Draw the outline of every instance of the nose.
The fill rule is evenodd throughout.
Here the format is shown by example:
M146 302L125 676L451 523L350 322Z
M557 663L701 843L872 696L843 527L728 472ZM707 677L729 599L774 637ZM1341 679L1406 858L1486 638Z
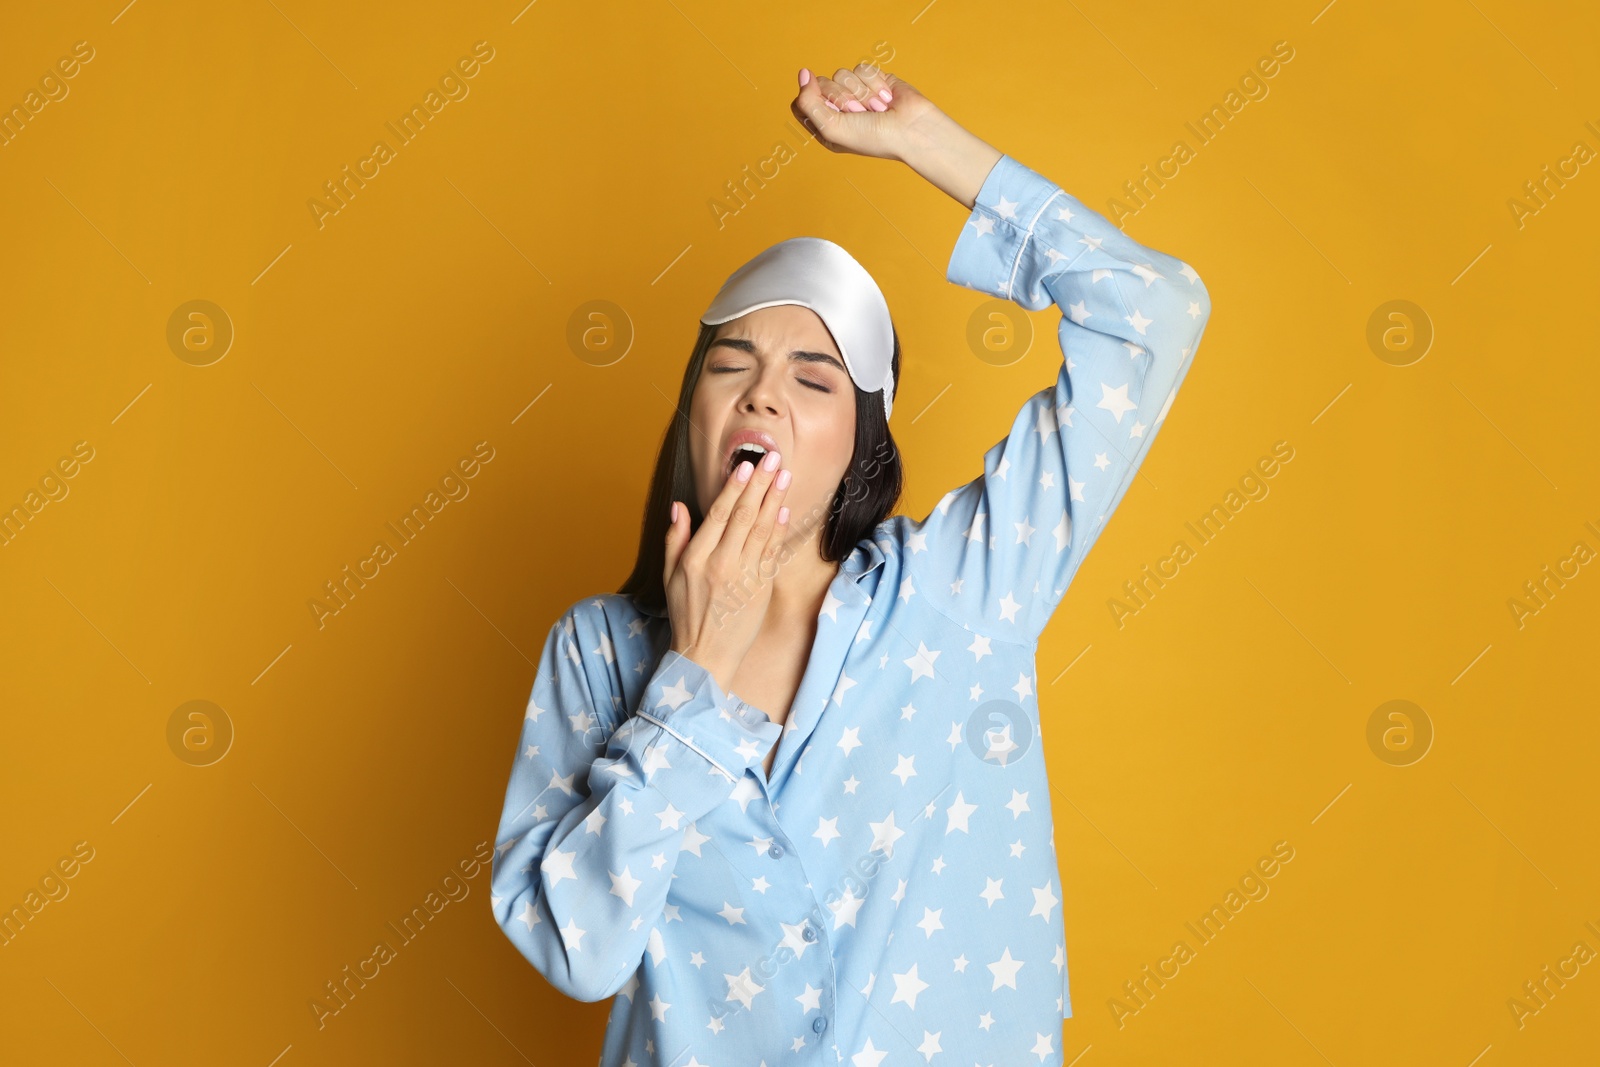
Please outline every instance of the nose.
M774 364L765 364L751 380L741 399L742 410L751 411L764 411L775 414L780 413L783 405L782 384L783 367Z

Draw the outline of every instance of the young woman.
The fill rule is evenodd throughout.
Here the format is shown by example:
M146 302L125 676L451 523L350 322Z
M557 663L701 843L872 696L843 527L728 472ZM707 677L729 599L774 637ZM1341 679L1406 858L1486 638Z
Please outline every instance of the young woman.
M526 957L561 992L587 1002L615 996L601 1067L926 1063L942 1051L950 1063L1062 1063L1060 1020L1071 1016L1058 868L1033 662L1039 635L1145 456L1189 366L1211 309L1206 288L1187 263L1139 244L1063 189L963 129L901 78L865 65L823 79L802 71L794 111L830 149L903 161L970 211L948 261L947 280L1038 311L1056 304L1063 361L1054 383L1029 398L973 480L950 491L920 522L895 514L902 469L887 424L899 372L899 345L877 285L840 247L813 237L781 242L735 272L706 313L654 475L635 571L621 590L578 601L548 631L511 772L491 880L495 920Z

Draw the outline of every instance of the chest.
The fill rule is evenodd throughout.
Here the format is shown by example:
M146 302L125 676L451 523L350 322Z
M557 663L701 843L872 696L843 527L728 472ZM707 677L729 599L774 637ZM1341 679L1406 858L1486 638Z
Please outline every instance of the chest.
M745 702L761 710L775 723L785 724L810 658L817 626L813 619L809 626L774 626L757 638L731 680L731 688ZM776 743L764 759L764 774L770 776L773 760L778 748Z

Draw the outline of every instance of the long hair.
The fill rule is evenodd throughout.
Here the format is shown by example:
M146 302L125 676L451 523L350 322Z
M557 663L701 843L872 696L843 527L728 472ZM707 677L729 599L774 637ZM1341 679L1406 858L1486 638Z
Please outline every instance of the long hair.
M631 595L640 606L659 612L667 611L664 586L665 540L671 502L677 500L689 509L691 534L698 530L704 517L698 504L690 453L691 434L698 432L689 421L691 402L707 353L718 326L701 324L699 334L685 370L675 412L665 432L642 515L639 544L634 568L617 593ZM884 414L881 394L864 392L852 382L856 399L855 441L851 462L834 495L818 544L823 560L838 563L892 513L902 493L904 476L901 459ZM900 343L891 323L893 342L891 370L897 394L900 374Z

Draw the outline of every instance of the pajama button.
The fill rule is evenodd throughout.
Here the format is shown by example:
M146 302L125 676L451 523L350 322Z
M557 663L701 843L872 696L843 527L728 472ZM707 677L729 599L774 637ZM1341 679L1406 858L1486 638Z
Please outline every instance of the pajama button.
M818 1018L813 1021L812 1027L815 1032L820 1034L825 1028L827 1024L825 1019L819 1016Z
M802 938L808 942L815 942L818 936L813 927L809 923L802 928Z
M774 842L769 848L769 856L772 858L778 858L782 856L784 852L782 846Z

